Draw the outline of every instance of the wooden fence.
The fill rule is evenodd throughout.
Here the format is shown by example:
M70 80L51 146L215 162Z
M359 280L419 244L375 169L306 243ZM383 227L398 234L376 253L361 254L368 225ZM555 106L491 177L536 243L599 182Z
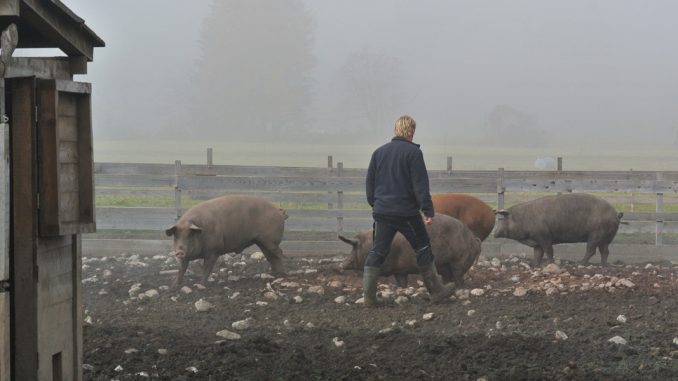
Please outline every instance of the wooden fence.
M290 216L286 223L286 232L324 233L356 232L372 227L371 211L365 207L365 169L343 168L341 161L333 165L333 157L328 157L327 167L292 167L213 165L209 151L206 165L159 164L95 163L95 182L97 195L137 195L174 197L174 208L144 208L96 207L97 228L104 231L115 230L143 230L162 231L173 223L184 211L184 197L201 200L225 194L254 194L284 206ZM678 172L617 171L511 171L502 169L483 171L458 171L451 168L452 159L448 158L448 170L430 170L429 175L432 192L474 193L500 209L504 207L506 194L520 192L561 193L565 192L614 193L650 196L656 201L655 211L646 213L626 212L623 219L630 224L620 227L620 233L655 232L655 245L662 246L664 231L677 232L678 213L664 213L664 194L678 193ZM292 251L309 252L321 247L344 248L340 242L317 241L312 239L287 244Z

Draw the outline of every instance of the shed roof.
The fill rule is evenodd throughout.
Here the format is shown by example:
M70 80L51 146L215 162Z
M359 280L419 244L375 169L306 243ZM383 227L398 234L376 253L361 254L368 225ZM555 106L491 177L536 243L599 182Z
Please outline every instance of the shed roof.
M0 0L0 30L4 30L11 22L16 24L19 34L18 48L59 48L70 57L85 56L90 62L93 58L93 48L106 46L104 41L91 30L80 17L59 0Z

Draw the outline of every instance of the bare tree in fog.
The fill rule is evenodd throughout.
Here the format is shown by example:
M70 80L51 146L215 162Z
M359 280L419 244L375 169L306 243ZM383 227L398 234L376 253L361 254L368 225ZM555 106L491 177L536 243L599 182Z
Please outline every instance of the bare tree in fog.
M486 136L485 141L497 145L507 145L523 147L533 147L548 144L549 140L548 133L542 129L538 128L533 118L527 113L519 110L507 105L496 105L487 116Z
M282 134L302 129L306 118L306 110L310 100L310 72L314 65L313 44L314 21L301 0L268 1L264 0L213 0L209 16L205 20L201 38L202 56L198 63L199 70L196 87L195 130L206 131L211 135L224 136L234 139L274 139Z
M339 76L344 88L343 106L346 110L346 114L355 119L364 121L368 130L382 135L386 125L390 126L397 116L401 113L400 79L402 74L400 61L396 58L388 56L378 51L365 48L350 55L340 70Z

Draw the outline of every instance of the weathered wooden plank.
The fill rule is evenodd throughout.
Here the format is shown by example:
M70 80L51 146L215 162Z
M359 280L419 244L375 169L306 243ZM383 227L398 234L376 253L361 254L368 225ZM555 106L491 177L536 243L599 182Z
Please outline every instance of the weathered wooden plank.
M36 367L38 350L37 323L37 286L35 282L37 278L35 258L36 252L36 217L38 188L35 180L37 176L33 160L36 155L34 117L35 93L34 95L35 82L32 78L12 80L12 156L12 170L13 208L12 225L14 241L13 254L13 293L14 307L12 311L12 320L16 337L21 339L14 342L13 374L17 380L37 380L38 376Z
M80 221L80 217L79 213L80 209L80 191L71 191L69 192L63 192L60 194L59 201L60 201L59 205L60 223L65 224L71 223L72 224L78 223Z
M78 143L77 141L60 141L59 144L58 155L58 159L60 164L76 164L79 162Z
M60 194L66 192L75 192L79 190L79 173L77 164L61 163L59 165L59 176L58 181L59 187L58 189Z
M9 251L10 217L10 162L9 154L10 150L9 141L9 125L5 123L0 123L0 281L9 279ZM4 87L0 87L4 92ZM0 99L4 99L4 95Z
M512 192L609 192L628 192L651 193L674 193L678 192L678 183L665 181L643 180L599 180L595 179L583 180L529 179L507 179L504 183L507 191Z

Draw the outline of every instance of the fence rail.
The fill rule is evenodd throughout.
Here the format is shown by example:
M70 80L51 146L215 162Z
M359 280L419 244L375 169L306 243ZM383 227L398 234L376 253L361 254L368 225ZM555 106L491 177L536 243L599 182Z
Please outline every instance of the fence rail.
M179 160L173 164L95 163L95 183L97 196L153 196L174 197L174 207L162 208L132 208L96 207L97 228L109 230L165 230L185 211L181 196L199 200L208 199L224 194L255 194L276 203L299 206L286 209L290 217L286 222L286 230L305 232L355 232L369 228L372 222L370 211L365 208L365 169L343 168L341 161L334 167L332 157L328 157L328 167L293 167L212 165L208 151L208 165L183 165ZM623 219L629 223L620 227L620 233L655 233L655 245L662 245L664 233L678 233L678 213L664 213L664 194L678 194L678 171L663 172L637 171L510 171L502 169L483 171L458 171L451 168L452 159L448 159L448 170L429 170L431 192L473 193L503 209L506 193L556 193L575 192L632 194L632 198L656 199L654 212L626 212Z

